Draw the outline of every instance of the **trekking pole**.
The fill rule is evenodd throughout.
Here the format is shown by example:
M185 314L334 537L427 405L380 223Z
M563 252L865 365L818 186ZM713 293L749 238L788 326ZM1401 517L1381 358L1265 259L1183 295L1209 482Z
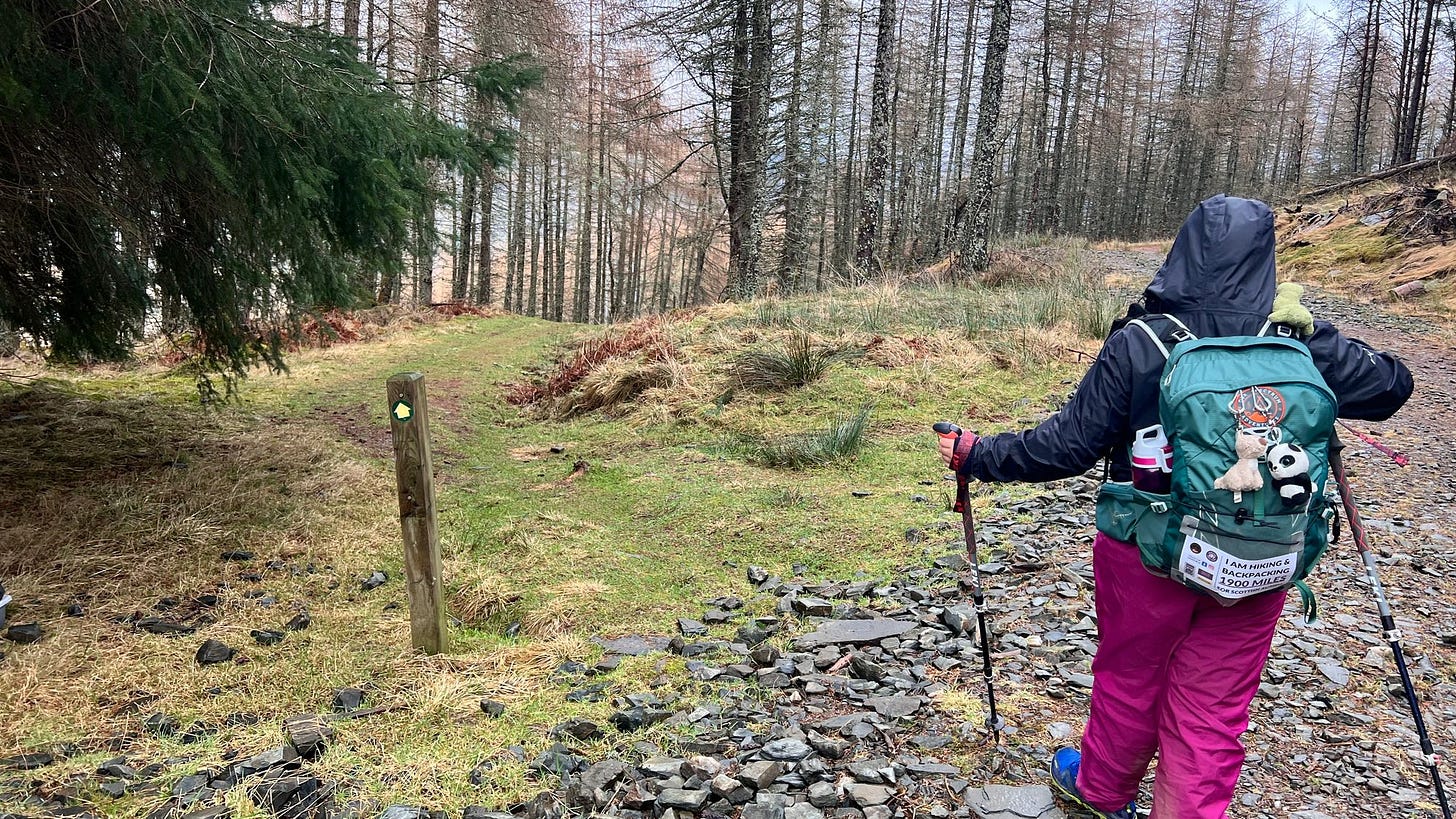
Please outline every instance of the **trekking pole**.
M1444 819L1453 819L1439 771L1440 758L1436 755L1421 713L1414 686L1408 668L1401 643L1402 634L1396 624L1378 574L1375 558L1369 547L1365 529L1340 456L1342 446L1336 434L1330 442L1329 463L1340 493L1349 529L1365 568L1367 580L1371 586L1379 614L1384 636L1391 648L1419 740L1423 760L1429 771L1440 808Z
M996 744L1000 745L1000 734L1006 725L997 713L991 656L991 635L985 608L985 600L980 571L973 513L969 497L969 478L961 474L957 464L952 464L956 469L957 490L954 510L962 514L967 553L972 569L972 584L971 589L973 605L976 615L981 647L983 674L987 689L988 715L985 723ZM943 438L959 439L963 431L957 426L946 421L934 424L933 430Z

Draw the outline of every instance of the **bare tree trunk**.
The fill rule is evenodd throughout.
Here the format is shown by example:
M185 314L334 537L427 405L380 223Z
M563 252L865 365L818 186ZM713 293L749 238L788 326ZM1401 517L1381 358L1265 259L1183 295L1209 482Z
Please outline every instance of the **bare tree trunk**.
M876 243L885 204L885 176L889 160L887 143L890 114L889 92L890 76L895 57L895 0L880 0L877 30L876 60L872 83L870 135L860 209L860 216L855 259L860 276L876 276L880 271L880 261L876 253Z
M994 0L983 72L971 173L971 190L966 223L961 242L962 251L956 267L961 278L983 270L989 265L989 257L993 172L996 162L996 131L999 119L1004 78L1006 56L1009 45L1011 22L1011 0Z

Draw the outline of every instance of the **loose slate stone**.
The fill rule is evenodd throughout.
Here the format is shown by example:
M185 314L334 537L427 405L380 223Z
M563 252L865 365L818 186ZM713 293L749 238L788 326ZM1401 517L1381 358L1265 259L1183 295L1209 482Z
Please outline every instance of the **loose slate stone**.
M918 697L906 696L885 696L883 697L872 697L866 700L866 704L873 708L879 715L888 719L899 719L913 715L921 708L921 702Z
M1336 661L1330 660L1325 661L1316 661L1317 667L1321 674L1325 676L1330 682L1337 686L1343 687L1349 683L1349 671Z
M681 788L666 788L657 796L657 804L666 808L685 810L694 813L700 812L706 805L711 795L711 791L703 790L692 790Z
M784 809L784 819L824 819L823 812L809 803L799 803Z
M810 785L807 792L808 799L811 806L818 808L826 808L838 806L839 801L839 794L833 783L821 781Z
M1065 815L1056 805L1050 788L1044 785L1017 787L1002 785L990 785L967 792L965 801L981 819L1064 819Z
M332 789L310 774L288 774L268 778L248 789L248 797L258 806L275 816L290 818L297 816L315 816L332 794Z
M800 740L789 738L782 738L771 741L763 746L761 753L764 759L784 761L797 761L805 758L814 752L812 747Z
M552 774L560 777L573 772L583 765L583 760L573 754L562 745L558 744L543 752L528 764L527 768L539 774Z
M756 647L768 640L773 634L769 629L755 625L746 625L738 629L736 633L736 638L738 642L751 647Z
M639 766L639 770L651 777L662 779L682 775L686 767L686 761L682 759L673 757L653 757L642 762Z
M484 698L480 700L480 708L488 717L495 718L499 718L505 713L506 707L503 703L493 700Z
M770 760L748 763L738 774L738 779L746 785L756 790L762 790L770 786L788 770L781 762Z
M126 794L128 787L128 783L123 781L109 781L103 783L99 786L101 791L114 799L120 798Z
M850 664L851 675L855 678L875 682L885 679L887 672L885 668L861 654L856 653L852 658Z
M39 641L43 636L43 630L38 623L12 625L5 633L6 639L17 644L31 644Z
M828 759L837 760L846 755L854 744L848 741L830 738L816 732L811 731L808 736L808 740L812 747L822 756Z
M946 627L950 628L953 633L958 635L971 633L975 619L975 612L971 606L963 605L958 605L947 608L942 612L941 621Z
M608 759L594 764L581 775L581 783L584 788L592 791L605 789L611 786L630 770L629 766L620 760Z
M174 736L181 728L180 721L169 715L161 713L154 713L146 718L143 723L143 727L147 732L156 736Z
M871 620L832 620L821 625L816 631L802 636L796 642L796 646L803 648L811 648L829 644L853 643L857 644L877 642L890 637L897 637L917 627L918 623L908 620L875 619Z
M595 740L603 736L600 727L592 721L580 718L571 718L559 724L550 732L552 737L558 739L568 737L583 741Z
M299 754L293 747L286 745L263 752L236 764L234 770L238 779L244 779L284 765L297 759Z
M361 591L371 591L387 583L388 577L385 572L376 570L368 576L365 580L361 582Z
M174 784L171 793L175 796L185 796L200 790L208 785L212 778L205 773L183 776Z
M284 632L272 630L262 630L254 629L250 633L257 644L261 646L271 646L276 645L282 641L285 636Z
M311 624L311 617L307 612L303 612L293 617L285 626L285 629L292 631L299 631L306 630Z
M165 636L176 636L189 635L197 631L194 627L173 621L155 617L147 617L139 620L135 623L135 628L149 633Z
M816 597L797 597L792 602L793 610L804 616L827 617L833 613L833 604L826 600Z
M858 783L854 783L846 786L846 793L853 802L861 807L883 805L889 802L895 795L895 788L886 786Z
M741 819L785 819L785 807L777 804L764 804L755 802L744 806L741 815Z
M633 707L616 712L609 718L612 725L621 732L634 732L667 719L671 714L667 710L638 707Z
M235 650L218 640L208 639L200 646L195 657L197 663L203 666L228 662L234 658Z
M96 770L96 774L121 779L132 780L138 777L136 770L127 764L125 758L119 757L102 763Z
M56 760L55 756L49 753L40 752L22 754L4 759L0 759L0 769L19 771L26 771L39 769L53 764Z
M318 759L326 750L328 745L334 738L333 728L317 715L305 714L288 718L283 725L283 731L290 744L300 758L311 760Z
M336 713L348 713L358 709L362 706L366 695L362 689L355 687L346 687L335 690L332 706Z
M749 584L756 586L762 584L768 580L769 576L767 571L761 567L755 566L748 566L746 573L746 578Z
M678 618L677 622L677 626L681 634L688 637L695 636L706 636L709 632L708 627L702 622L688 618Z
M229 550L221 553L221 559L226 562L242 562L251 561L256 556L253 552L245 550Z

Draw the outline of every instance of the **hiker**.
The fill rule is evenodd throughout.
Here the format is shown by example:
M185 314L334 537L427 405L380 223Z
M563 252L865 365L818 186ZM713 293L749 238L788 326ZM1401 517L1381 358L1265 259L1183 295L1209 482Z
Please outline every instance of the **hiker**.
M1065 408L1033 429L978 438L972 433L940 438L940 455L960 474L985 482L1044 482L1081 475L1105 457L1108 479L1098 497L1098 528L1093 555L1099 645L1094 659L1091 710L1079 750L1068 747L1057 750L1051 764L1052 781L1065 795L1102 817L1135 818L1137 790L1153 757L1158 757L1151 816L1166 819L1221 819L1232 799L1245 755L1241 742L1288 586L1233 601L1186 585L1200 580L1187 564L1183 583L1145 568L1138 545L1159 549L1166 523L1156 536L1109 536L1115 491L1130 497L1134 465L1157 464L1162 435L1159 401L1167 348L1189 349L1214 342L1178 345L1185 340L1268 334L1276 295L1274 217L1263 202L1218 195L1201 202L1184 222L1166 259L1129 315L1119 321ZM1344 336L1326 321L1315 322L1298 303L1280 305L1281 319L1303 327L1277 333L1300 341L1253 345L1298 358L1326 383L1308 394L1329 396L1325 452L1337 416L1378 421L1391 417L1413 392L1411 373L1399 359ZM1316 448L1301 448L1291 434L1275 459L1282 415L1303 413L1273 388L1253 385L1219 405L1212 418L1239 448L1207 495L1235 504L1312 504L1307 477L1276 475L1267 495L1255 488L1273 468L1328 463ZM1324 538L1331 511L1300 516L1293 548ZM1155 451L1150 463L1129 457L1135 444ZM1179 481L1177 451L1160 464ZM1183 545L1196 554L1203 543L1191 534Z

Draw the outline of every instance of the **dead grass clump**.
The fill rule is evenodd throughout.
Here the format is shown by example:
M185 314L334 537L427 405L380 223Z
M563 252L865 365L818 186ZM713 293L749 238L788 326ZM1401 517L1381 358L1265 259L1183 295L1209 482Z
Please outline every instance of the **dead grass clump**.
M582 580L565 583L542 590L543 598L522 617L521 626L523 632L537 639L548 640L561 637L571 632L579 620L581 611L595 600L610 591L610 586L599 582Z
M444 576L450 579L448 611L466 626L480 627L492 619L513 611L523 598L503 577L490 570L478 561L469 559L455 559L450 561Z
M643 364L660 363L677 356L676 346L664 330L662 319L656 317L648 317L590 338L578 344L572 353L557 363L550 373L535 381L511 385L506 389L506 401L517 406L560 406L566 398L579 391L596 370L614 359L627 359ZM625 375L625 370L619 370L620 379L617 386L604 392L606 378L595 383L598 396L613 392L621 395L622 390L640 382L642 377ZM564 402L569 407L575 402Z
M865 357L876 365L886 369L899 368L930 357L934 355L934 346L930 340L922 336L890 336L874 335L865 346Z
M604 362L585 377L581 383L579 391L564 399L552 414L560 419L595 410L614 410L628 403L648 390L672 386L681 375L683 368L675 358L642 361L622 358L613 358Z
M1095 280L1100 284L1101 270L1096 268L1090 255L1082 244L1070 241L1025 240L1017 241L1013 237L993 250L988 268L981 274L981 284L995 288L1014 286L1048 288L1083 287Z
M1075 348L1074 340L1055 329L1024 327L1019 329L991 334L982 339L983 348L993 364L999 369L1021 372L1047 366L1068 357Z

